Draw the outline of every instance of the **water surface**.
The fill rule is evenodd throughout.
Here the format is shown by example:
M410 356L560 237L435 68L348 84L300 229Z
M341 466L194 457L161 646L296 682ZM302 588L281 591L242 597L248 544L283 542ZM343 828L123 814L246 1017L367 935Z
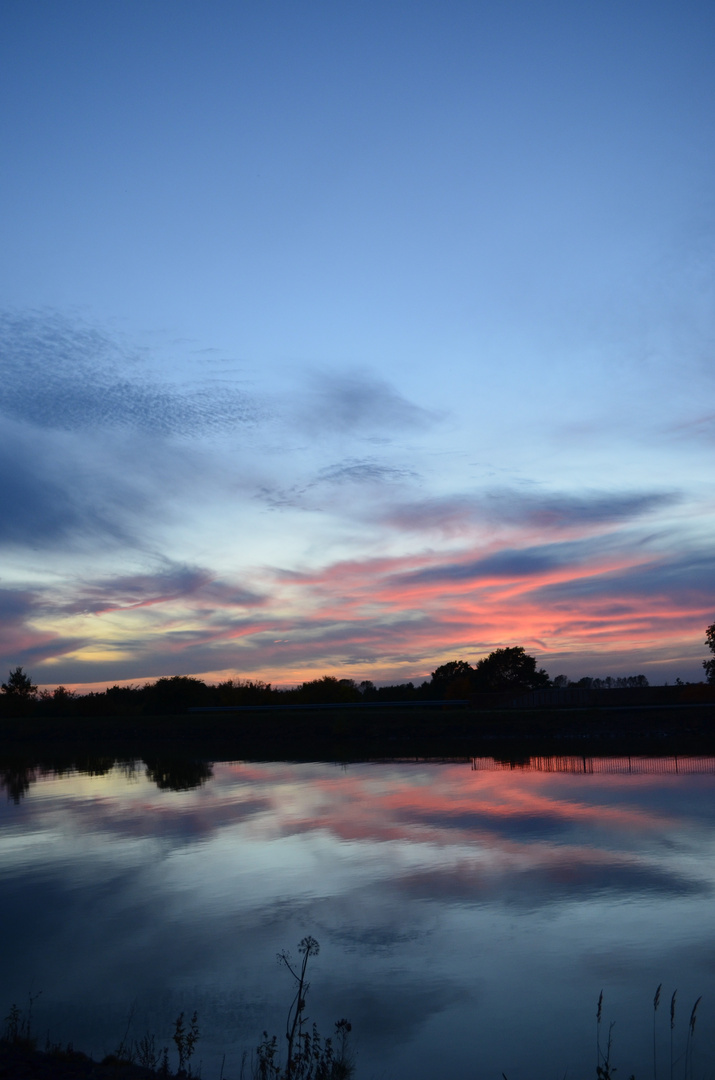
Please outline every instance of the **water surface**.
M422 1079L461 1075L528 1080L595 1075L596 998L604 990L602 1039L611 1020L618 1076L653 1076L653 994L664 983L656 1037L659 1075L670 1080L670 996L677 987L675 1049L679 1078L690 1009L702 994L693 1046L694 1076L712 1075L715 1007L715 761L711 759L547 759L510 766L487 759L441 762L411 761L354 764L105 762L57 775L52 770L6 774L7 799L0 808L2 965L0 971L0 1009L38 992L33 1021L37 1032L102 1055L117 1047L131 1014L130 1039L150 1030L169 1047L173 1017L198 1010L201 1036L196 1055L205 1080L238 1076L243 1051L256 1046L264 1027L281 1035L292 986L274 957L309 933L321 943L311 971L310 1013L325 1034L342 1015L352 1020L359 1078Z

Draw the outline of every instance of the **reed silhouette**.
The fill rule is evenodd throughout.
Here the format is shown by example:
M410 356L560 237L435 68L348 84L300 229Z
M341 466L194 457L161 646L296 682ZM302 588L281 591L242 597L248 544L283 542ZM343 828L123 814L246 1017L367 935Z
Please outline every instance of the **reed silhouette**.
M306 977L309 959L319 954L319 943L310 935L300 941L298 948L302 960L296 964L287 950L278 954L278 962L287 969L295 983L295 992L288 1011L286 1022L287 1055L285 1065L280 1060L277 1036L270 1037L265 1030L262 1041L257 1048L253 1071L254 1080L349 1080L355 1071L348 1050L348 1036L351 1030L350 1022L343 1018L335 1023L335 1041L330 1037L322 1039L314 1022L309 1029L306 1013L307 996L310 986ZM245 1071L242 1066L241 1078Z

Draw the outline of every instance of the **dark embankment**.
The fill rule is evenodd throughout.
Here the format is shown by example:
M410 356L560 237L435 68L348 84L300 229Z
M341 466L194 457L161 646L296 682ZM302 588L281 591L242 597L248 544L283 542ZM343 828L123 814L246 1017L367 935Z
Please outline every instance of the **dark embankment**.
M0 1080L156 1080L161 1074L126 1061L110 1058L100 1063L82 1053L69 1048L63 1049L57 1048L44 1052L34 1050L31 1046L0 1040Z
M7 751L33 747L95 752L101 745L102 753L122 757L170 756L175 751L186 751L207 761L252 757L294 759L359 759L388 756L497 756L505 758L544 753L715 753L715 688L699 686L701 701L683 700L689 687L651 688L646 703L640 694L606 692L591 704L542 706L538 703L507 707L501 702L458 704L411 704L406 707L375 706L368 708L341 705L306 708L246 708L212 711L186 711L165 715L0 717L0 747Z

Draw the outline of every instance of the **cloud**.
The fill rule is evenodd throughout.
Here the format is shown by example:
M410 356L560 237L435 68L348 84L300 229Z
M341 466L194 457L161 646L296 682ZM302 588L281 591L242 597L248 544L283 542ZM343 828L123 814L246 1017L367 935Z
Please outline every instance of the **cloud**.
M235 583L224 584L211 571L200 567L177 564L172 564L154 573L142 573L105 579L94 583L80 585L71 601L60 608L63 613L90 613L97 614L109 611L138 609L188 600L205 604L213 610L218 606L222 609L254 607L264 603L264 598L255 591L243 588Z
M361 515L359 496L364 493L371 498L384 491L392 493L397 486L413 483L420 475L412 469L380 462L372 458L349 458L323 468L302 483L287 487L262 485L255 496L273 509L299 508L310 511L321 510L327 506L341 508L345 513ZM341 500L346 489L350 489L346 502Z
M709 550L693 550L672 553L666 550L654 557L641 560L638 566L615 567L606 575L591 576L585 575L577 580L546 584L535 593L535 598L555 602L561 599L584 600L602 595L607 592L618 598L636 602L643 609L643 601L667 597L674 603L684 607L698 602L709 611L715 603L715 558Z
M242 638L260 634L279 620L259 619L253 613L268 603L268 597L236 580L227 581L205 567L165 562L155 571L89 579L85 576L53 583L37 591L0 590L0 652L9 665L33 663L37 680L70 683L92 681L112 681L235 667ZM63 619L80 632L71 637L36 628L62 624ZM55 662L44 671L35 667L48 659ZM90 657L82 654L89 645ZM118 640L118 626L124 630Z
M40 428L64 431L117 428L142 432L155 436L195 436L230 429L256 421L262 413L257 401L230 384L207 386L180 385L149 378L143 356L96 328L52 313L6 314L0 314L0 376L3 386L0 408L5 415Z
M715 437L715 412L690 418L677 424L669 426L666 430L668 434L680 439L692 437L712 442Z
M275 508L300 507L311 510L320 509L326 487L342 488L346 486L384 489L386 497L365 503L353 499L344 509L357 518L405 532L435 532L448 536L468 534L483 528L507 528L535 533L580 534L624 524L669 507L680 501L682 496L672 491L588 492L579 495L549 491L528 491L504 488L487 489L483 491L429 496L419 499L398 498L395 487L412 485L423 478L414 468L368 458L345 458L324 468L302 483L289 487L261 487L259 497Z
M418 475L414 470L406 468L387 465L378 462L373 459L347 459L321 470L313 484L339 484L381 485L398 483L416 480Z
M439 417L413 404L387 383L363 372L309 377L292 395L273 390L272 421L238 451L227 438L218 450L213 438L257 422L266 412L228 381L198 387L149 377L147 357L128 349L119 338L55 315L0 316L4 394L0 402L0 475L7 511L0 518L0 546L23 560L41 550L52 575L40 589L38 569L30 571L27 607L11 616L17 648L9 662L57 659L50 677L75 682L187 673L237 672L290 682L328 669L384 678L420 678L444 659L516 643L537 649L546 667L550 649L562 657L590 648L638 649L675 633L680 642L715 601L715 567L709 551L694 538L677 552L675 526L643 529L646 518L667 511L681 496L666 490L559 492L535 484L414 497L423 478L407 451L354 452L361 440L393 442L399 433L421 433ZM269 526L265 505L292 509L290 537ZM300 447L269 446L277 425L295 445L299 431L311 434ZM86 554L80 579L65 557ZM346 442L338 454L327 448L333 435ZM373 557L352 556L366 542ZM56 619L72 620L72 638Z
M542 574L557 567L568 560L559 557L559 548L566 545L554 545L550 548L546 547L521 550L503 550L484 558L465 562L459 561L437 565L406 575L404 581L413 584L430 584L471 581L476 584L482 579L497 579L510 580ZM570 544L567 549L573 550Z
M369 1046L374 1055L378 1050L383 1054L394 1052L395 1048L408 1045L416 1034L428 1028L436 1016L456 1005L464 1003L469 994L463 986L443 976L431 974L428 986L416 986L404 977L391 973L388 986L374 981L370 984L358 983L350 987L350 1018L356 1031L369 1033ZM374 938L379 938L383 931L378 926L370 935L358 940L357 948L361 955L370 951ZM333 995L342 987L336 980ZM342 945L342 940L334 935L331 939ZM370 1075L381 1075L375 1069ZM423 938L425 932L420 926ZM380 1066L385 1063L381 1057Z
M513 546L497 541L482 545L488 553L478 558L473 558L474 544L451 553L449 558L436 551L418 568L406 568L402 573L396 563L396 571L389 579L389 584L408 593L418 587L433 588L453 585L457 591L471 586L520 585L521 591L551 584L569 586L571 582L586 580L587 587L598 588L598 583L617 574L628 578L635 568L659 561L666 556L643 547L640 536L624 538L621 534L608 532L575 539L554 538L551 542Z
M97 614L109 611L134 609L169 602L196 594L200 589L211 581L211 576L198 568L185 566L173 566L153 574L138 574L108 579L80 586L72 600L60 609L67 614L82 612Z
M332 562L306 573L265 568L232 578L192 564L167 564L150 573L80 583L63 609L59 600L53 614L123 612L125 630L118 653L111 623L86 629L100 652L106 635L106 658L78 656L59 665L50 677L69 682L127 679L168 674L234 673L288 683L328 672L381 679L421 681L441 661L459 656L474 659L502 645L523 644L554 675L554 663L571 675L633 673L666 658L675 641L691 670L686 677L699 677L703 627L715 598L711 554L691 552L681 558L643 543L637 533L628 540L611 534L529 548L493 550L479 560L471 557L473 547L451 555L430 551L414 556ZM707 564L712 571L707 579L698 572Z
M274 424L260 428L266 438L278 423L285 435L309 428L311 441L299 450L310 458L307 480L286 484L286 474L301 457L284 449L277 457L245 442L236 461L236 448L224 446L221 455L205 440L260 426L268 417L267 397L249 396L230 377L182 383L151 375L151 354L132 350L119 336L51 312L7 313L0 313L0 372L3 382L0 412L5 418L0 444L0 479L14 509L0 524L0 544L59 549L118 544L145 549L158 544L158 532L173 522L176 509L186 521L189 502L193 510L230 491L233 508L236 494L279 508L319 511L327 507L354 517L359 500L340 493L386 487L411 481L415 475L409 467L369 457L350 457L316 470L321 435L339 430L341 437L375 437L429 422L432 416L407 400L385 382L363 373L309 377L288 402L273 391L271 408Z
M660 867L637 862L622 856L578 851L569 848L563 855L523 868L515 866L506 879L502 874L491 874L478 863L465 862L450 869L417 871L399 878L399 890L412 899L436 900L456 904L472 904L499 903L522 909L537 909L596 895L609 896L615 898L708 896L711 891L710 884Z
M101 463L102 450L89 455L86 447L51 432L31 432L19 425L6 422L0 434L0 483L6 510L0 517L0 545L40 548L71 542L102 539L125 543L131 538L134 517L148 508L147 498L139 486L125 479L120 469L109 474Z
M41 619L44 608L44 597L32 590L1 588L0 593L0 663L10 668L20 665L24 667L57 657L85 643L79 637L63 635L55 631L38 629L35 623Z
M652 491L625 493L593 492L577 495L548 492L526 492L510 489L491 489L483 492L430 497L380 508L379 515L384 522L406 531L426 531L435 530L446 533L460 533L480 525L502 525L556 532L620 524L673 505L681 497L675 493Z
M309 374L307 387L302 388L292 408L294 419L299 427L312 433L318 431L333 432L343 435L380 436L388 440L398 431L424 431L436 422L438 414L411 402L385 380L378 378L365 370L343 373L325 372Z
M230 385L188 386L149 379L144 358L98 329L51 313L7 314L0 314L0 370L3 388L0 411L5 417L0 435L0 482L9 511L0 517L0 546L35 549L102 549L110 545L144 549L156 543L156 530L171 520L171 505L181 496L191 498L195 509L221 471L214 460L212 469L199 447L180 437L210 435L255 421L260 412L254 401Z

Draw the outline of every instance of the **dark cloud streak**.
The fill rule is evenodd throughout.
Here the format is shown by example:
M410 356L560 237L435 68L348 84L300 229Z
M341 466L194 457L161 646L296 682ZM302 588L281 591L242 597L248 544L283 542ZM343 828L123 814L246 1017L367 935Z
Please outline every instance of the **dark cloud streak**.
M0 517L0 545L42 548L53 545L99 540L126 543L132 539L132 519L147 506L146 498L137 487L119 475L113 475L110 482L104 469L97 468L97 455L86 457L75 446L64 443L44 432L32 433L15 424L6 424L0 436L0 484L6 509Z
M378 511L384 522L408 531L459 531L482 524L497 524L521 527L533 527L548 531L562 531L575 528L601 527L633 520L677 502L681 496L673 492L593 493L573 495L550 492L528 492L506 489L493 489L480 492L429 498L416 501L400 503Z
M76 597L69 603L61 605L60 609L63 614L89 613L147 607L187 598L211 608L253 608L265 602L258 592L220 581L207 569L194 566L172 564L154 573L142 573L103 580L79 587Z

